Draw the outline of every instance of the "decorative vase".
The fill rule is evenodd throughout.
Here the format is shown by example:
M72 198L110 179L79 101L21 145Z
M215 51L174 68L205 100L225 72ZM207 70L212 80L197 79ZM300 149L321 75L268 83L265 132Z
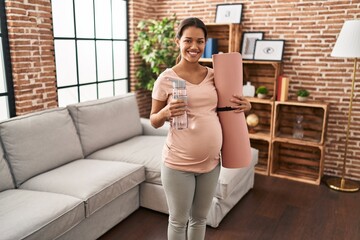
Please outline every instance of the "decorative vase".
M293 137L298 139L302 139L304 136L304 131L302 123L303 123L303 116L301 115L297 115L295 121L293 129Z
M243 86L243 94L244 96L253 97L255 96L255 86L251 85L251 82L248 81L246 85Z
M257 95L258 98L263 99L267 97L267 94L263 94L259 93Z
M308 97L297 96L299 97L297 97L298 101L299 101L303 102L308 100Z

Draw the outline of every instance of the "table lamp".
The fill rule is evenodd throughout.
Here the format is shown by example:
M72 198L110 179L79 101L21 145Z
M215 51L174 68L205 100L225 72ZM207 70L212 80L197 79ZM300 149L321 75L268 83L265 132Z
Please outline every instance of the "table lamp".
M349 20L345 22L338 37L332 52L331 56L335 57L350 58L354 58L354 66L353 71L351 92L346 133L346 137L344 155L342 171L342 175L341 178L329 178L327 181L328 186L333 189L340 191L349 192L355 192L359 190L359 184L353 181L345 179L346 165L349 133L350 131L350 126L352 111L352 107L356 74L357 63L357 59L360 58L360 18L355 20Z

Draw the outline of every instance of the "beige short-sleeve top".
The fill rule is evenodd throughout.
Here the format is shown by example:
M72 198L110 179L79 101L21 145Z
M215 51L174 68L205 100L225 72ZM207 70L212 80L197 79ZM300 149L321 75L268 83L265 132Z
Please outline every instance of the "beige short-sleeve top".
M208 72L204 80L200 83L196 85L186 81L187 96L188 120L188 128L180 130L170 128L163 150L163 160L168 167L179 170L202 173L211 171L215 166L219 164L220 156L220 152L222 144L222 132L220 123L216 111L218 99L214 83L214 76L213 69L207 68ZM169 102L172 98L172 83L169 78L176 78L181 79L173 70L169 68L162 73L155 82L152 94L152 98L156 100Z

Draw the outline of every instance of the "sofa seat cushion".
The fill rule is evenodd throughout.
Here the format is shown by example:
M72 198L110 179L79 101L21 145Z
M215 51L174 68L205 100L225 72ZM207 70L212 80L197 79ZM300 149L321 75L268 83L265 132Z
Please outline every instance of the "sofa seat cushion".
M133 93L129 93L123 95L91 101L84 102L67 106L71 114L81 140L84 154L86 156L98 150L125 140L134 136L142 134L142 127L139 114L136 97Z
M64 194L78 198L85 202L86 212L87 217L122 194L144 181L145 177L144 167L140 165L109 161L97 160L81 159L65 165L32 178L25 182L20 188L25 189L52 192Z
M7 190L0 193L0 231L1 239L7 239L11 240L18 239L54 239L75 226L85 218L84 202L80 199L65 195L52 193L15 189L12 190Z
M248 167L236 169L221 168L221 170L217 187L215 195L215 197L221 199L225 199L229 196L231 195L231 194L237 186L242 181L244 177L250 169L250 168L254 168L258 161L258 152L260 152L256 149L252 148L251 150L252 154L252 157L250 165Z
M57 108L33 113L9 119L0 123L0 132L6 157L13 172L17 187L27 180L34 176L55 168L62 165L77 159L83 158L82 148L74 124L70 115L66 108Z
M100 159L123 162L134 163L139 164L145 166L146 181L152 183L157 184L161 184L160 174L160 170L162 161L162 149L166 140L166 136L137 136L128 140L95 152L87 157L93 159Z

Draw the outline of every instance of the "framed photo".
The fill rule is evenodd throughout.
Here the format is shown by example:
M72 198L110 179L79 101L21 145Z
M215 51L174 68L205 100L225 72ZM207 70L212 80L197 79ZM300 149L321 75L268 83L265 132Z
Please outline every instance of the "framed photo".
M242 11L243 4L218 4L216 7L216 12L215 23L241 23Z
M254 56L254 60L259 60L278 61L282 61L284 48L285 40L256 40L255 45Z
M242 58L245 59L254 59L254 55L255 45L256 40L262 40L263 38L264 32L244 32L242 38L241 50Z

